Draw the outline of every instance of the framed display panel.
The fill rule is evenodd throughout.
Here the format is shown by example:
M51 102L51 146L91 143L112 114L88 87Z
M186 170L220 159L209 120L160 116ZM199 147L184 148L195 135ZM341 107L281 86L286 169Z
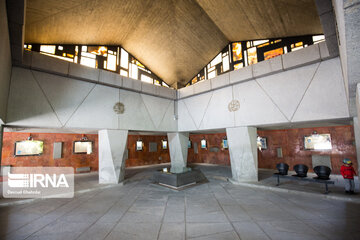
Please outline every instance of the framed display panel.
M20 156L38 156L42 154L43 152L43 141L33 140L27 140L23 141L19 141L15 142L14 151L14 155L15 157Z
M53 147L53 159L61 159L62 157L62 149L63 143L61 142L54 142Z
M201 142L201 147L202 149L206 149L207 147L207 143L205 139L202 139Z
M267 148L267 138L263 137L258 137L257 140L257 144L258 148L261 148L261 150L266 150Z
M166 140L162 140L162 149L164 150L168 149L168 141Z
M188 144L188 148L191 148L192 147L192 143L189 139Z
M92 152L92 141L74 141L73 144L73 153L76 154L91 154Z
M227 139L223 139L222 142L222 148L227 149L228 149L228 140Z
M137 142L136 140L136 151L142 151L143 149L143 144L142 140L138 140Z
M157 152L157 143L155 142L149 142L149 152Z
M304 137L304 144L305 150L330 150L332 149L331 138L330 134L312 134L312 135Z

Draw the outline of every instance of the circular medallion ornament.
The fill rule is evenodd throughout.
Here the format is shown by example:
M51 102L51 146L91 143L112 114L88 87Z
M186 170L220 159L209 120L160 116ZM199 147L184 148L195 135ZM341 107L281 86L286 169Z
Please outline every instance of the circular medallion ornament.
M120 102L118 102L114 105L113 109L115 113L120 114L124 113L125 109L124 104Z
M233 100L228 104L228 108L229 112L234 112L239 110L240 108L240 103L239 101L234 99L235 100Z

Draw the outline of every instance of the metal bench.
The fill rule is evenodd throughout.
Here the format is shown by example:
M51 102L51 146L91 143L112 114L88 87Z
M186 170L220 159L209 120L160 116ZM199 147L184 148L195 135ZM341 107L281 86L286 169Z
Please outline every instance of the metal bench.
M323 184L325 184L325 194L327 194L331 191L328 190L328 185L330 184L334 185L335 183L335 182L329 179L329 180L320 179L316 177L312 178L302 177L292 176L286 175L282 175L278 173L274 173L273 177L277 177L277 182L276 186L279 186L280 184L280 178L290 179L293 180L302 181L313 182Z

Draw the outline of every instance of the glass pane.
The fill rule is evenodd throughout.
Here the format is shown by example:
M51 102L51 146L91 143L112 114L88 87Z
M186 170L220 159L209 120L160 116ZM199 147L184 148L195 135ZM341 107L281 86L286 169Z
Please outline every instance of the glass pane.
M96 66L96 60L94 59L89 58L85 57L81 57L81 59L80 64L83 65L93 68L97 67Z
M295 51L299 50L303 48L303 42L297 42L299 43L291 44L291 51Z
M283 48L279 48L277 49L271 50L264 53L264 60L270 59L277 56L281 55L285 52L283 52Z
M122 47L121 49L121 57L120 66L126 69L128 69L129 59L129 55Z
M224 58L223 56L223 72L225 72L229 70L230 69L229 62L229 57L227 54Z
M88 46L87 48L88 52L98 55L105 56L107 56L107 47L103 46Z
M236 70L242 68L243 68L243 63L239 63L234 65L234 70Z
M220 63L221 63L222 59L221 54L220 52L211 62L210 65L211 67L215 66Z
M128 77L128 72L124 70L121 69L120 71L120 75L127 77Z
M213 72L208 73L208 79L210 79L216 77L216 71L211 71Z
M255 40L257 41L253 41L254 45L255 46L266 43L269 41L267 40Z
M192 85L193 84L197 82L197 77L195 76L191 81Z
M256 64L257 62L257 54L256 47L253 47L247 50L248 54L248 63L249 65L253 64Z
M241 43L239 42L235 43L233 43L232 46L233 60L234 62L242 59L242 52Z
M81 55L83 57L91 58L95 59L97 57L95 55L90 53L84 52L82 52Z
M43 52L49 53L51 54L55 54L55 52L56 46L54 45L41 45L40 47L40 51Z
M109 70L116 71L116 55L109 54L107 58L107 69Z
M141 74L141 81L153 84L153 79L150 77L143 74Z
M320 35L316 36L313 36L312 38L314 43L318 43L324 41L325 39L324 35Z
M138 79L138 69L137 65L134 64L130 64L130 77L136 79Z

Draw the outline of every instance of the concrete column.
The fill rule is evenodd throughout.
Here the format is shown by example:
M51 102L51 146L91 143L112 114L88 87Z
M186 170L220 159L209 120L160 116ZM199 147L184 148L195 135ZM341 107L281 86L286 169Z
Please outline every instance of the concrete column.
M358 174L360 171L360 130L359 121L358 117L354 117L353 120L354 131L355 137L355 143L357 156L358 168ZM359 180L360 182L360 177Z
M117 184L123 181L125 174L125 164L127 148L127 144L128 130L100 130L98 136L99 134L99 184Z
M234 128L227 128L226 131L228 142L230 155L232 175L232 179L228 179L233 183L243 182L250 181L258 181L258 168L257 145L257 129L253 127L238 127Z
M2 153L3 139L3 125L0 124L0 164L1 166L2 158Z
M176 132L178 133L169 133L167 134L168 138L170 154L171 164L171 170L169 170L173 173L179 173L183 172L186 167L187 163L188 147L189 133L182 133Z

